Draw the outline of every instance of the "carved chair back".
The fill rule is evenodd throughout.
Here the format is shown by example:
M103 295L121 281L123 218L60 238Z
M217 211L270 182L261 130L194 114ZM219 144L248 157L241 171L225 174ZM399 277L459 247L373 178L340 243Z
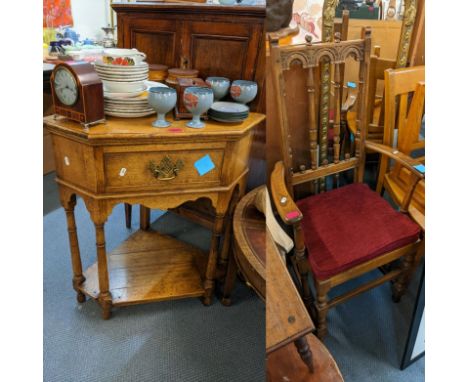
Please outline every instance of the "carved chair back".
M354 170L354 181L362 181L364 168L364 142L366 123L366 111L365 98L367 86L366 82L370 56L370 29L363 29L361 39L348 41L284 46L279 46L272 41L272 52L277 112L278 113L282 146L282 157L286 170L286 183L289 192L293 195L294 187L312 182L311 193L326 191L327 183L326 178L331 176L337 186L337 177L340 172ZM330 113L331 108L340 111L347 89L342 80L343 72L342 67L350 56L359 64L359 80L355 89L357 117L357 131L351 144L343 146L341 144L346 132L342 124L340 113ZM333 137L329 139L329 131ZM294 144L300 141L302 145Z

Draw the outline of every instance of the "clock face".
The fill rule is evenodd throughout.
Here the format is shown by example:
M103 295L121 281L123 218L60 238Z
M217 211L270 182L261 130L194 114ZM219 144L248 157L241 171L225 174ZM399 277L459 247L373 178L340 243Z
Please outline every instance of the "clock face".
M54 89L57 96L61 103L68 106L75 104L78 98L78 86L74 77L72 73L68 69L64 67L59 67L55 73L54 80Z

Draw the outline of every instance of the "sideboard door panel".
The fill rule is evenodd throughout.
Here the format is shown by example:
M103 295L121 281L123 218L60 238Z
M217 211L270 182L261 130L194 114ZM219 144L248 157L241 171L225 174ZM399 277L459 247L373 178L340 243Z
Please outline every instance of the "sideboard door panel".
M239 23L208 22L193 22L188 26L189 42L188 62L190 67L197 68L200 72L200 77L205 78L208 76L222 76L227 77L232 80L239 79L254 79L256 65L255 67L260 41L260 33L255 33L256 28L251 25Z
M179 61L177 43L177 29L179 23L175 20L171 20L136 18L126 19L125 27L128 31L123 44L123 48L135 48L147 55L147 62L151 64L163 64L172 67ZM157 24L157 30L155 27Z

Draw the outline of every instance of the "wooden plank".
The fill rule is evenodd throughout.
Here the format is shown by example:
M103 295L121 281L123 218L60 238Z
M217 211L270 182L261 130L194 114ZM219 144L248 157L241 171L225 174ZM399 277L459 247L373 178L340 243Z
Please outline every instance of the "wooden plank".
M322 166L316 170L307 170L303 172L299 173L294 173L292 182L294 186L303 183L316 179L327 176L332 175L336 173L355 168L358 163L358 158L352 158L348 160L340 161L340 162Z
M267 235L267 262L266 273L267 287L266 310L266 350L267 354L313 330L314 325L290 276L288 271L277 250L271 235Z
M207 254L194 247L153 231L138 231L119 247L108 255L108 262L110 291L112 295L112 304L117 305L126 305L147 302L159 301L178 298L202 296L204 291L201 274L205 272ZM96 299L99 294L97 265L93 264L84 274L86 281L81 285L82 292Z

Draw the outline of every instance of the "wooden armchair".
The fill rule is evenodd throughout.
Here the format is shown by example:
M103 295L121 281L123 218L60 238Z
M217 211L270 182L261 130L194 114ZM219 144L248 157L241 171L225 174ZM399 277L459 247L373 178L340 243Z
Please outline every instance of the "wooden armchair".
M282 161L276 163L271 178L271 188L272 198L280 217L284 223L293 227L295 248L292 260L300 281L301 293L305 303L316 322L318 338L323 339L327 331L326 316L329 309L346 300L394 278L393 299L397 302L405 291L416 251L420 243L420 227L405 213L417 184L425 176L413 167L417 161L384 145L373 142L365 142L367 123L365 96L367 86L366 82L370 56L370 31L366 30L360 40L292 46L273 45L271 51L274 61L274 87L280 119L280 133L282 140ZM401 211L396 211L382 198L362 182L363 178L366 148L381 153L409 170L411 179ZM328 102L341 106L340 67L349 56L359 63L359 79L356 91L357 105L356 132L353 146L347 147L343 154L340 145L340 115L336 114L333 121L329 121ZM331 288L399 259L401 263L398 268L374 280L329 301L327 296ZM304 129L307 133L310 162L306 165L295 160L298 150L290 145L295 134L305 137ZM312 194L294 202L296 188L310 182ZM354 171L354 182L339 188L330 189L330 185L339 186L342 181L340 173ZM290 76L300 70L307 71L307 83L295 81ZM333 124L333 148L330 155L328 148L328 125ZM309 271L311 271L315 286L315 302L308 282ZM335 91L331 101L329 92L321 93L324 89L328 90L332 85ZM329 70L333 68L333 83L326 74ZM291 80L295 87L286 86L286 82ZM305 116L298 122L298 115Z
M421 125L424 112L425 96L425 66L411 67L385 71L385 111L383 144L388 146L395 147L401 152L409 156L418 155L418 151L424 151L425 141L420 136ZM391 167L388 158L382 157L380 163L376 191L381 194L384 188L399 207L402 205L406 188L410 177L408 171L397 163ZM412 204L417 209L424 214L424 182L421 182L416 189ZM424 165L424 155L415 158ZM395 129L398 134L398 138L395 142Z

